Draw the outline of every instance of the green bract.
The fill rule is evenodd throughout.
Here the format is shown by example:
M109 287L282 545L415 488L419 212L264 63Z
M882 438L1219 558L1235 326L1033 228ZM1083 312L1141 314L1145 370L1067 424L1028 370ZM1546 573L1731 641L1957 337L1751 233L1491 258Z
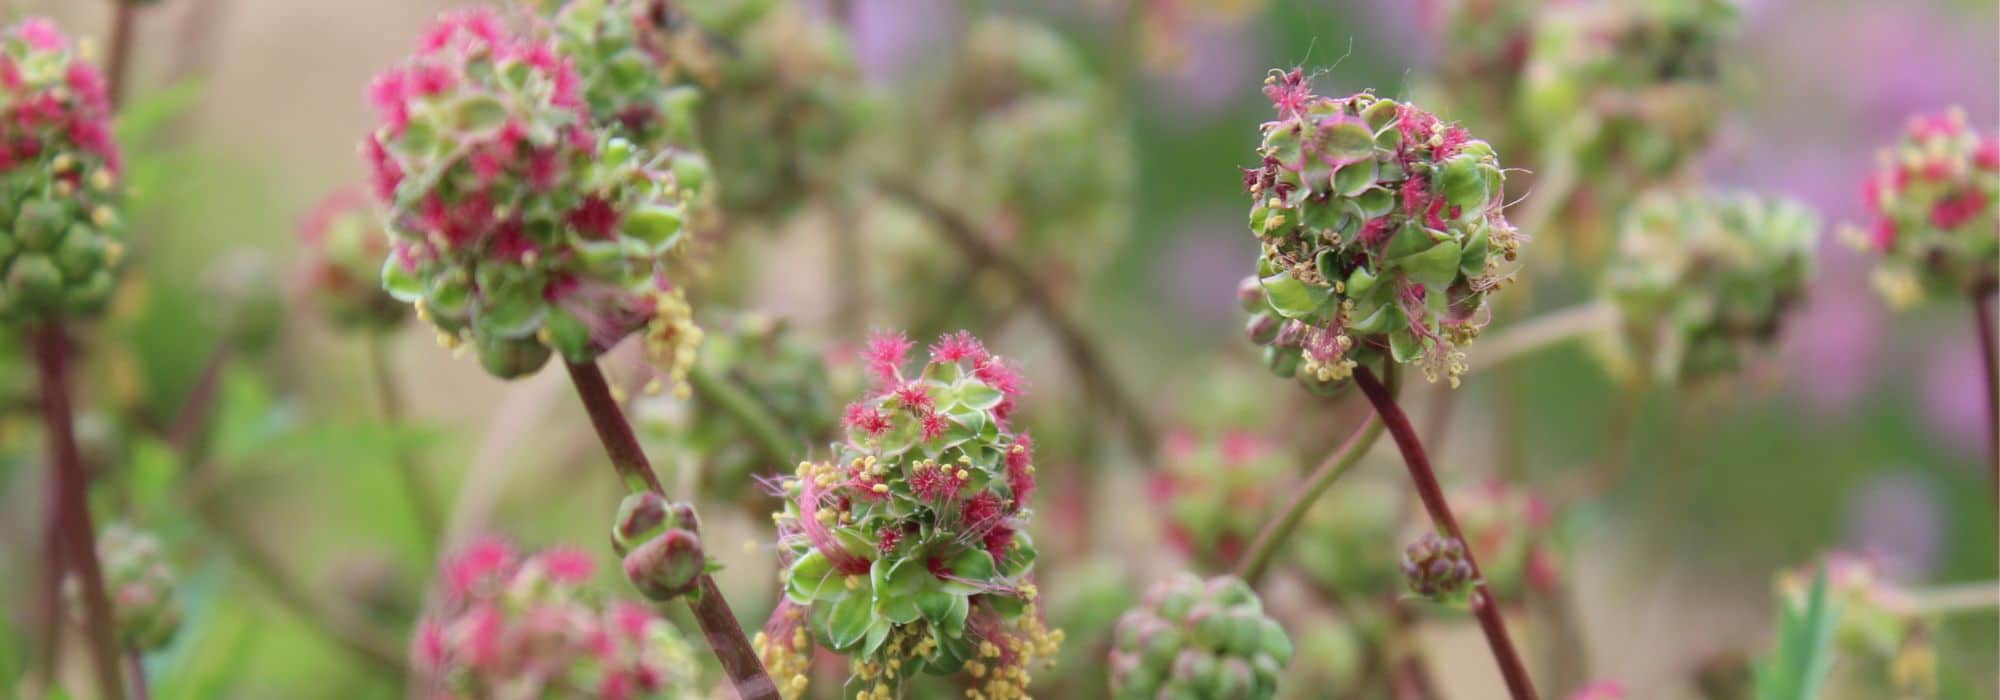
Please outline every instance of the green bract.
M119 185L120 155L111 135L110 112L103 81L96 69L81 60L75 45L46 20L32 18L0 30L0 138L0 258L0 322L95 314L110 300L123 251Z
M1694 382L1726 374L1770 347L1786 311L1801 299L1812 276L1814 253L1820 227L1817 216L1798 203L1739 194L1654 194L1644 198L1625 216L1612 260L1602 280L1603 294L1617 309L1622 320L1616 334L1603 339L1612 366L1666 385Z
M1030 580L1037 552L1024 530L1033 512L1026 506L1035 486L1029 439L1006 427L1020 378L967 335L942 338L918 373L905 375L902 361L910 344L897 336L877 336L865 354L876 383L867 398L847 408L848 440L835 447L832 461L800 464L795 475L782 481L785 509L774 516L779 528L786 600L758 640L760 651L781 679L799 667L814 644L849 657L862 697L890 698L911 675L965 673L986 698L1016 698L1025 693L1030 665L1053 655L1062 636L1041 627Z
M691 363L700 335L669 265L709 178L705 159L669 142L684 127L669 120L681 113L652 102L669 98L628 64L644 54L610 28L636 19L607 9L624 7L580 0L558 16L553 33L514 33L489 11L447 13L408 62L380 76L372 92L384 122L368 143L394 243L382 273L385 288L398 299L412 302L448 343L470 342L488 371L505 378L528 374L558 353L568 362L589 362L631 333L644 330L648 356L677 381ZM596 25L578 19L586 7L604 12ZM644 119L632 119L633 110L661 109Z
M1140 606L1127 612L1118 623L1109 659L1111 696L1118 699L1199 698L1262 700L1276 696L1278 676L1292 658L1293 646L1284 629L1263 611L1261 602L1248 585L1229 576L1204 581L1186 572L1151 587Z
M1254 287L1244 295L1253 340L1265 346L1266 363L1280 376L1297 376L1309 389L1328 390L1341 386L1358 363L1419 363L1429 378L1449 377L1454 385L1463 365L1459 348L1478 334L1486 294L1506 281L1499 263L1513 258L1521 239L1502 214L1504 173L1491 147L1416 107L1364 93L1336 100L1313 94L1304 74L1274 72L1265 87L1279 115L1262 126L1261 164L1243 176L1253 200L1248 223L1262 246Z

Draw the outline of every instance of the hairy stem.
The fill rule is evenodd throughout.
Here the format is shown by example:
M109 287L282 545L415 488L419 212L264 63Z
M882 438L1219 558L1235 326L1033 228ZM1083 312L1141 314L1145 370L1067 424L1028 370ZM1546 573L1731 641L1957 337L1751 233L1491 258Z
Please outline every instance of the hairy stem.
M959 213L930 198L914 187L903 183L881 182L880 189L926 216L975 267L998 270L1031 306L1055 334L1069 364L1086 386L1086 392L1118 417L1133 449L1149 463L1158 455L1158 432L1150 423L1143 408L1111 370L1100 347L1076 320L1068 315L1050 291L1027 265L994 244Z
M744 700L781 700L778 692L732 610L711 577L704 573L698 580L698 590L687 602L703 633L704 638L729 677L738 696ZM597 434L615 468L630 491L649 490L663 496L667 495L612 394L600 369L595 363L582 364L566 363L568 372Z
M1393 392L1381 382L1369 367L1356 367L1354 379L1374 407L1402 453L1416 491L1435 527L1443 533L1464 543L1463 535L1413 427L1397 403ZM1466 561L1472 570L1475 580L1471 606L1512 697L1516 700L1531 700L1538 697L1524 664L1505 627L1496 602L1485 582L1469 542L1465 547Z
M725 378L717 376L698 364L689 371L688 380L699 396L722 410L748 430L759 449L773 465L784 466L798 451L776 422L756 399Z
M1266 571L1271 559L1323 493L1365 455L1380 437L1384 429L1382 421L1371 416L1309 474L1301 488L1294 490L1290 501L1263 526L1239 562L1234 573L1237 577L1254 586Z
M441 510L417 457L407 445L399 445L394 449L398 472L421 534L426 560L436 557L443 526ZM405 423L405 412L402 394L384 338L372 335L366 342L368 359L382 417L390 426L399 426Z
M32 330L32 342L39 372L41 401L49 459L59 491L58 509L61 538L65 545L64 560L77 576L85 614L85 630L101 695L112 700L125 698L111 605L105 591L87 495L88 477L76 446L70 402L67 341L61 323L49 320Z
M1993 302L1996 291L1989 289L1975 292L1973 296L1975 321L1980 340L1981 356L1984 373L1983 379L1986 401L1986 424L1988 443L1988 461L1996 497L1996 505L2000 505L2000 383L2000 367L1995 367L2000 360L1996 355L2000 350L1997 346Z

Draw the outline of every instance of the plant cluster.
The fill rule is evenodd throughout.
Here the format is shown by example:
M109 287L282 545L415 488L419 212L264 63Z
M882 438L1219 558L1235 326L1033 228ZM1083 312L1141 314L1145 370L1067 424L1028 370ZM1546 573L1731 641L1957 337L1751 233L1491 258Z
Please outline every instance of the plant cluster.
M100 312L111 298L124 249L122 216L120 210L122 160L112 131L111 110L103 75L81 58L76 44L47 19L28 19L0 31L0 223L0 315L0 319L15 321L63 316L87 316Z
M1112 698L1234 698L1265 700L1276 696L1279 676L1294 654L1292 644L1284 629L1265 613L1255 592L1241 581L1227 576L1205 580L1187 573L1157 583L1148 590L1141 605L1125 613L1118 622L1110 659Z
M1865 232L1857 235L1882 260L1874 275L1877 288L1894 304L1903 308L1931 296L1988 295L2000 280L2000 236L1995 233L1996 202L2000 200L2000 138L1981 134L1969 125L1963 110L1913 117L1899 142L1881 153L1876 171L1863 183L1863 202L1869 214Z
M1211 439L1184 432L1169 433L1163 447L1161 468L1153 476L1149 488L1151 498L1164 509L1167 540L1205 570L1224 568L1237 561L1263 524L1268 510L1276 501L1292 467L1290 459L1272 441L1249 431L1230 431Z
M757 640L769 668L795 693L803 691L805 658L816 645L850 658L854 683L865 697L888 698L917 674L966 674L976 698L1024 697L1033 665L1056 654L1064 634L1042 626L1032 574L1037 551L1026 533L1036 481L1031 439L1008 426L1023 387L1018 372L967 333L948 334L929 347L929 358L912 372L908 354L916 345L895 333L872 337L863 356L872 381L867 395L845 409L846 440L835 446L826 461L801 463L793 475L776 483L785 508L776 514L786 599Z
M142 651L157 651L170 643L181 626L183 610L176 592L178 579L158 538L152 534L124 525L111 525L100 534L97 545L107 589L111 597L119 641L126 648ZM77 594L73 585L68 588L72 610L81 606L74 600Z
M1490 145L1417 107L1365 93L1337 99L1313 94L1306 74L1275 70L1264 85L1278 115L1261 126L1260 165L1245 171L1244 182L1253 200L1248 221L1261 246L1254 289L1244 284L1244 306L1253 312L1249 331L1273 372L1321 392L1339 388L1359 364L1418 363L1429 379L1447 378L1454 387L1465 368L1460 347L1471 342L1484 324L1485 297L1508 280L1501 264L1514 258L1523 238L1504 218L1504 173Z
M328 195L302 220L297 237L308 261L297 280L305 295L335 327L382 333L400 326L408 314L408 305L387 294L380 283L382 261L389 257L390 239L382 224L381 214L363 192L344 188Z

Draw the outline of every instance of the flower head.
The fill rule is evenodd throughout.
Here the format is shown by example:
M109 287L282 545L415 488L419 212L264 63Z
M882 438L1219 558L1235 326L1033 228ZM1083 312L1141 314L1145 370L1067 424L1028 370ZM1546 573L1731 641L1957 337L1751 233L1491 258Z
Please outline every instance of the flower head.
M1359 364L1389 361L1420 364L1428 377L1456 379L1463 368L1461 348L1484 324L1484 297L1507 279L1499 263L1513 259L1521 238L1501 214L1503 173L1491 147L1417 107L1363 93L1340 99L1295 94L1306 79L1296 70L1274 72L1267 81L1278 98L1299 105L1280 104L1278 119L1263 124L1259 166L1245 171L1244 181L1251 197L1250 228L1262 244L1252 301L1262 299L1252 323L1253 339L1266 341L1266 362L1281 376L1295 376L1311 390L1337 389Z
M1271 511L1278 507L1283 488L1294 467L1279 447L1261 435L1241 430L1202 435L1191 431L1176 431L1166 440L1162 452L1163 468L1155 474L1150 493L1165 515L1167 539L1205 569L1232 565L1256 536Z
M101 74L81 58L75 45L46 19L31 18L0 30L0 320L25 320L59 315L89 315L100 311L111 296L122 253L120 152L113 138L110 107Z
M97 547L118 637L123 646L142 651L154 651L166 646L172 639L182 622L182 607L175 592L177 578L158 538L152 534L114 523L99 535ZM64 590L74 599L78 592L72 584ZM80 608L80 604L73 600L72 608Z
M1669 385L1725 376L1771 348L1786 314L1803 298L1811 279L1820 224L1813 212L1796 202L1746 195L1657 193L1642 199L1626 214L1612 258L1601 282L1604 294L1617 309L1620 319L1619 333L1601 338L1607 360L1639 377Z
M365 330L385 330L397 326L406 317L409 307L388 294L379 283L382 261L389 256L390 236L382 227L380 213L363 192L344 188L331 193L303 218L298 228L298 239L305 252L305 266L298 280L305 293L337 327Z
M1431 533L1427 533L1406 548L1402 560L1402 568L1406 584L1412 593L1435 600L1461 600L1475 581L1476 576L1462 540Z
M382 271L383 286L395 297L414 304L448 344L470 342L489 372L508 378L538 369L554 353L571 362L588 362L630 334L642 334L648 356L678 382L688 369L700 337L670 262L688 222L697 216L708 165L699 154L628 127L591 100L601 81L613 79L595 45L539 18L519 18L517 29L489 10L464 10L444 14L406 62L380 75L370 93L382 120L366 144L393 241Z
M1225 576L1205 581L1185 572L1150 587L1141 605L1126 612L1118 621L1109 658L1111 697L1121 700L1163 697L1225 697L1267 700L1276 696L1278 674L1291 660L1293 648L1286 631L1265 612L1255 592L1240 580Z
M1002 407L1019 393L1019 384L998 356L964 351L978 344L965 335L941 338L928 361L913 367L903 355L915 346L899 336L880 335L866 354L874 381L866 396L849 407L847 440L835 446L831 461L801 463L793 475L776 483L786 507L776 514L788 604L776 612L760 646L769 665L787 668L814 643L847 656L864 697L887 697L911 675L968 672L986 697L1019 697L1034 661L1051 656L1062 635L1041 627L1031 578L1035 549L1025 533L1035 481L1030 440L1007 429Z
M491 539L477 543L445 563L448 585L454 592L439 612L419 623L411 646L416 668L440 697L486 697L496 688L532 689L532 695L644 698L694 698L703 695L690 649L670 624L640 605L628 602L605 603L584 588L593 565L579 550L558 548L521 558L503 540ZM478 579L479 586L460 587L464 575Z
M1848 238L1882 257L1876 272L1876 284L1894 305L1908 306L1928 295L1957 296L1988 291L2000 282L2000 208L2000 138L1971 128L1962 110L1954 109L1941 114L1913 117L1899 143L1880 154L1878 167L1863 184L1864 205L1868 215L1864 231L1850 231Z

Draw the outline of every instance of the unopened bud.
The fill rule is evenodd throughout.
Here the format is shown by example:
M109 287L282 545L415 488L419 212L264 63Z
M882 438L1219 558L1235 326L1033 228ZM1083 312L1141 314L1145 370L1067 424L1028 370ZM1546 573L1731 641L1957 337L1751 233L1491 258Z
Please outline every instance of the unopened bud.
M1462 542L1455 538L1447 538L1434 533L1428 533L1405 549L1402 567L1408 588L1414 593L1435 600L1443 600L1459 595L1474 578L1473 569Z
M708 565L698 537L692 530L672 529L646 541L624 556L623 565L627 577L645 598L656 601L666 601L693 591Z

